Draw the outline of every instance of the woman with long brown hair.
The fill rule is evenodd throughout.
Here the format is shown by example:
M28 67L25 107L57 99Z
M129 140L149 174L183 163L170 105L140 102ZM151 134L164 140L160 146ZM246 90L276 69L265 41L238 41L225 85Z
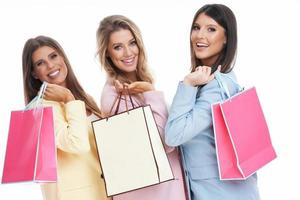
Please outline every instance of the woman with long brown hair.
M42 192L45 200L80 200L84 199L95 200L107 200L106 194L104 188L104 182L101 176L101 171L96 150L95 141L90 122L95 119L101 117L101 112L94 101L83 89L79 83L72 69L69 61L64 51L57 41L49 37L43 36L28 39L24 46L22 59L25 102L27 104L34 101L43 82L48 82L47 87L43 96L42 103L45 106L52 106L54 115L54 121L55 135L57 150L57 168L58 178L57 183L48 183L42 185Z

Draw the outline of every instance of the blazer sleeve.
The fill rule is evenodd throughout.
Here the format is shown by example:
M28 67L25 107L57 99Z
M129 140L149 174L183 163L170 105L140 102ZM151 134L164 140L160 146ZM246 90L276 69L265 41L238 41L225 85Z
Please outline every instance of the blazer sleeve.
M179 84L169 112L169 117L166 126L165 140L168 146L178 146L187 142L193 138L207 129L212 128L211 105L214 102L221 100L221 96L219 90L215 87L208 86L208 84L204 87L207 87L201 91L199 97L197 97L197 87L194 87L186 85L181 81Z
M82 153L86 152L90 150L90 146L88 136L88 126L86 114L86 110L84 102L79 100L75 100L69 102L65 104L56 102L48 101L44 101L44 104L53 107L54 119L54 124L56 139L56 146L63 151L71 153Z

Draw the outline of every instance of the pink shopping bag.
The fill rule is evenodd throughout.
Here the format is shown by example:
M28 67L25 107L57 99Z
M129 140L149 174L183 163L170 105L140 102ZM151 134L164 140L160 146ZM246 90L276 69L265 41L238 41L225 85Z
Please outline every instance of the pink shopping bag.
M212 113L216 147L219 169L220 180L235 179L245 179L250 176L262 167L277 157L271 142L271 140L267 124L258 98L255 87L247 89L230 98L220 103L212 104Z
M38 107L30 110L12 111L11 116L4 165L2 180L2 183L8 183L28 181L41 182L54 182L57 180L56 163L56 151L53 121L52 107Z

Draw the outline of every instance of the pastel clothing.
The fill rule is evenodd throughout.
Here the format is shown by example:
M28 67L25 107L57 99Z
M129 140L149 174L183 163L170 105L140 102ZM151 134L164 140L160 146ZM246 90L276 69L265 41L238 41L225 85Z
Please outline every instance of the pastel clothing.
M166 182L156 185L136 190L126 193L114 196L113 199L116 200L186 200L183 178L181 165L179 159L179 153L176 148L165 146L167 154L175 179L171 181ZM150 104L158 127L159 131L163 138L164 131L164 127L167 119L167 110L164 98L163 93L158 91L150 91L142 93L141 95L132 95L133 103L135 107ZM119 95L116 91L114 86L107 81L102 91L101 104L101 110L108 114L110 110L113 105L113 101ZM119 112L125 111L126 109L125 102L124 98L120 105ZM127 98L127 103L129 109L133 108L128 97ZM116 109L114 107L113 111Z
M213 129L212 121L211 104L222 100L221 91L216 78L205 85L199 88L186 85L182 82L179 83L173 102L170 109L169 116L166 127L165 140L167 145L175 147L180 146L182 150L185 170L189 182L192 200L255 200L259 199L256 174L243 181L220 181L219 177ZM222 74L217 72L227 84L232 95L238 92L238 86L231 81L235 79L234 73Z
M66 104L52 101L43 100L43 106L52 106L54 114L54 121L55 135L57 150L57 164L58 178L57 183L50 183L42 184L41 187L44 200L81 200L85 199L92 200L109 200L106 195L104 181L101 177L101 171L96 150L95 142L90 120L86 117L86 110L84 102L79 100L71 101Z

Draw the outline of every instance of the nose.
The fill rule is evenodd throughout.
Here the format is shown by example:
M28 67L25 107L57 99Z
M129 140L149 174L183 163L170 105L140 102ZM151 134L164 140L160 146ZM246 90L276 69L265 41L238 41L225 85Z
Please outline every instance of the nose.
M51 68L50 69L54 67L55 66L54 62L48 60L46 63L47 64L47 68Z
M206 35L204 29L201 29L196 32L196 37L199 38L205 38Z
M127 47L124 48L124 56L128 57L132 55L132 49L131 48L127 46Z

